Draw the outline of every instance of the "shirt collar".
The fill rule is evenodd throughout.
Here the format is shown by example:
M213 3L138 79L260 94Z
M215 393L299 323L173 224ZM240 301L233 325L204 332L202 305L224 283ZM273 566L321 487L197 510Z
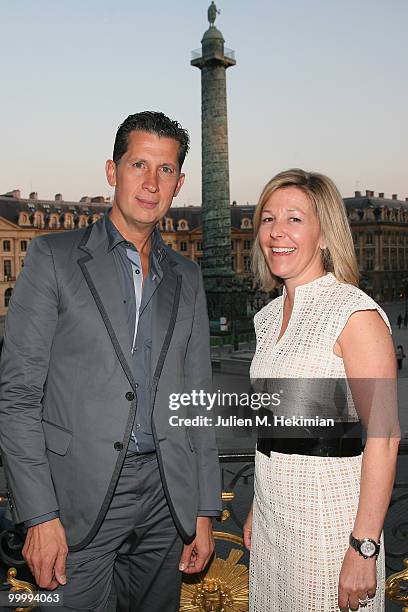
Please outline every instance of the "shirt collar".
M151 235L151 246L150 259L152 266L152 272L160 276L161 268L160 263L166 256L166 251L164 242L157 226L156 225ZM105 225L108 238L108 250L111 251L119 244L128 242L124 238L111 220L109 215L111 208L105 216Z
M105 215L105 224L106 230L108 237L108 250L110 251L116 247L119 243L126 242L125 240L119 231L113 223L110 218L109 213Z

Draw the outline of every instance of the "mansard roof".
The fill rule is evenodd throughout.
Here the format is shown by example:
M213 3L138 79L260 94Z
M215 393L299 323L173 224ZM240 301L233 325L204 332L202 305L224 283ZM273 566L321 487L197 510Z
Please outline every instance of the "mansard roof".
M359 197L349 197L343 198L345 204L347 209L355 209L378 208L385 208L383 207L392 208L403 208L408 209L408 201L399 199L371 196L361 196Z
M107 212L111 207L111 203L103 202L62 201L38 199L38 200L18 198L13 197L9 195L0 195L0 216L16 224L18 223L19 213L26 212L31 215L38 211L48 215L55 213L59 215L66 213L72 213L76 216L83 215L91 216L96 213L103 214ZM188 231L192 231L202 226L202 210L201 206L177 206L173 205L169 210L165 216L172 218L175 229L180 220L185 219L188 224ZM234 205L230 207L231 213L231 223L233 228L237 229L241 229L241 222L243 218L248 218L252 221L254 210L254 205Z
M108 203L45 200L41 199L37 200L18 198L6 195L0 195L0 216L16 224L18 223L19 213L26 212L31 215L37 212L41 212L45 215L71 213L77 216L82 215L91 216L97 213L104 213L112 206Z

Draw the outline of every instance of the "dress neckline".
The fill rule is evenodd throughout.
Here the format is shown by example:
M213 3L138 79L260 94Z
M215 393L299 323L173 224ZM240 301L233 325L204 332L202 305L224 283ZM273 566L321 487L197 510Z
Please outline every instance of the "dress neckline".
M321 286L330 285L336 277L330 272L329 272L307 283L300 285L295 288L293 308L286 328L283 334L280 337L283 321L284 307L285 299L287 294L285 286L283 286L283 292L281 298L280 315L277 338L274 348L278 347L284 341L297 313L298 301L297 296L301 295L306 291L311 288L313 289Z
M296 300L296 295L303 292L310 288L317 287L321 285L323 286L331 284L336 279L332 272L327 273L313 280L295 287L294 295ZM285 298L287 294L285 286L283 285L282 301L283 303Z

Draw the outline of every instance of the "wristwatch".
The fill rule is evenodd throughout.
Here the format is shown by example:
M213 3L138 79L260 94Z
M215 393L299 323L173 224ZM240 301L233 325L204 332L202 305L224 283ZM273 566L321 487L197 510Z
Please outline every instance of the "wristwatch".
M380 543L375 542L375 540L368 538L364 538L360 540L354 537L352 533L350 535L349 542L350 546L366 559L378 556L380 549Z

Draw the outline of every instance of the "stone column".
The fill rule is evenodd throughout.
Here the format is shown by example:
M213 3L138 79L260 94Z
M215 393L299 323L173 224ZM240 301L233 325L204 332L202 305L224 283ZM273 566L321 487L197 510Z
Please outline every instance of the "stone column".
M234 275L231 266L231 223L229 181L228 142L226 80L226 69L236 63L232 52L225 52L223 35L213 24L203 35L201 52L196 52L190 64L201 69L202 113L202 197L203 247L203 264L202 268L206 289L210 291L222 285L228 284Z

